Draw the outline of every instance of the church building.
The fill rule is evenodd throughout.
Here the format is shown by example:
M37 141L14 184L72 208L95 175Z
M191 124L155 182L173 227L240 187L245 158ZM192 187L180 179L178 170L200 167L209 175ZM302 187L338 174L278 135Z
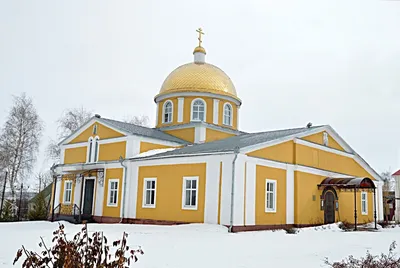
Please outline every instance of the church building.
M382 181L379 175L329 125L297 127L286 129L249 133L239 130L239 118L242 105L240 94L227 74L216 66L206 62L206 51L202 44L202 30L198 29L198 46L193 50L194 60L178 67L169 74L154 98L157 115L155 128L149 128L110 119L97 115L60 143L61 151L61 163L52 167L54 178L52 199L51 218L79 222L86 220L108 223L139 223L162 224L199 223L219 224L229 227L229 231L237 231L279 228L286 226L306 226L345 221L353 223L365 223L383 219Z

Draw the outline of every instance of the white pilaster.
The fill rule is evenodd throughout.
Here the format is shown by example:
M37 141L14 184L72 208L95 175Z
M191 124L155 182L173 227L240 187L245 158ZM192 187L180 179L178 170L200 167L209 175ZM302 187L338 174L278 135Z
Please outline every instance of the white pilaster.
M57 178L56 185L55 197L54 202L54 207L53 209L59 205L60 204L59 199L60 201L61 187L61 183L63 183L63 181L62 180Z
M103 177L103 181L102 186L99 182L99 178L98 177L95 181L96 186L95 184L96 195L95 193L96 198L95 203L95 208L94 215L97 216L103 216L103 210L104 198L108 198L107 195L104 190L105 190L106 176L106 169L104 169Z
M133 162L128 164L128 169L130 170L128 173L127 180L129 181L129 185L127 185L127 193L130 193L127 195L126 202L126 210L125 217L130 218L136 218L137 199L138 187L138 174L139 168L137 163Z
M231 157L227 160L223 161L222 168L222 176L221 195L220 220L220 224L223 225L228 225L230 224L231 194L232 169L232 163L233 157Z
M400 176L393 176L395 180L395 193L396 201L395 199L396 205L395 218L396 222L400 222Z
M220 162L216 161L207 161L206 166L206 171L205 194L205 198L204 219L204 223L217 224L218 222L218 212L219 190L220 168Z
M78 178L75 180L74 195L74 204L75 204L79 207L80 207L81 193L81 189L83 181L83 178L79 179Z
M159 103L156 103L156 125L155 123L156 127L159 123Z
M131 136L129 136L127 137L126 148L126 156L124 157L128 158L134 156L135 137Z
M216 99L214 99L213 102L213 124L219 124L219 104L220 100Z
M286 224L294 224L294 203L295 205L294 198L294 166L290 165L287 167L286 174Z
M178 111L177 122L179 123L183 122L184 106L184 99L183 97L179 97L178 100Z
M245 164L244 158L242 155L238 155L238 157L235 164L235 174L234 181L235 179L234 196L234 206L233 225L236 226L243 226L244 224L244 192Z
M195 127L195 136L194 143L201 143L205 142L206 138L206 128L202 125Z
M384 214L383 197L383 186L384 182L383 181L379 181L378 184L376 196L377 200L377 220L380 221L384 219Z
M246 162L246 182L245 180L246 188L246 206L245 225L255 225L255 211L256 199L255 201L256 195L256 164L254 163Z
M237 106L236 119L237 125L237 129L239 129L239 114L240 106ZM235 118L232 119L235 120Z

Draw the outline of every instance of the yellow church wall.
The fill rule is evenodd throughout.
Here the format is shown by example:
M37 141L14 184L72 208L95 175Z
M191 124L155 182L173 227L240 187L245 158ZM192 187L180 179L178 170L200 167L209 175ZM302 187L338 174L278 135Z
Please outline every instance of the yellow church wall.
M90 137L100 136L98 137L101 139L106 139L120 137L124 136L123 134L101 124L97 122L95 123L94 123L85 130L79 135L70 142L69 143L69 144L83 142L87 142ZM93 128L96 123L97 127L97 133L95 136L93 133Z
M204 222L205 187L206 173L206 163L200 163L198 164L189 164L167 165L143 167L139 167L137 205L137 219L145 219L162 220L184 222ZM199 176L198 206L197 210L188 210L182 209L183 178L187 176ZM142 208L143 203L144 178L157 178L156 185L156 208Z
M206 142L208 142L223 139L234 136L234 134L230 133L228 133L211 129L207 128L206 131Z
M140 153L145 152L156 149L157 149L174 148L171 146L164 145L158 144L157 144L146 142L140 142Z
M164 132L179 138L189 142L194 142L195 134L195 128L193 127L191 128L186 128L182 129L170 130L164 131Z
M346 221L354 224L354 192L346 191L337 191L338 195L339 203L339 211L337 221ZM366 215L362 215L361 210L361 191L357 191L356 195L357 213L357 222L361 224L366 223L372 222L374 220L373 215L373 193L368 192L368 199L367 203L368 207L367 212L369 213Z
M324 224L324 212L320 208L320 196L322 193L322 191L318 189L317 185L320 184L324 177L317 175L301 172L296 171L294 179L294 190L295 210L294 220L295 224ZM337 211L335 217L337 219Z
M286 224L286 171L281 169L277 169L258 165L256 165L256 196L255 221L256 225L268 225L270 224L275 225ZM277 181L276 187L277 191L276 206L276 212L265 212L266 198L266 179L275 180Z
M304 137L301 139L315 143L322 145L323 145L323 132L319 132L321 133L318 133ZM344 151L345 151L332 137L328 134L328 147L339 150Z
M108 143L104 144L100 144L99 149L99 155L98 160L101 161L105 161L118 160L121 155L124 159L125 158L126 148L126 143L127 142L123 141L122 142Z
M249 156L257 157L272 160L288 163L293 163L294 147L294 143L293 141L289 141L287 142L268 147L264 148L248 153L246 154Z
M84 147L71 148L65 149L64 158L64 164L84 163L86 162L87 152L87 146L82 146Z
M123 169L121 168L113 168L111 169L107 169L106 171L106 175L104 187L104 191L103 212L103 216L114 217L120 217L121 205L122 192L123 184L122 186L123 178ZM118 185L118 197L117 206L107 206L109 198L108 194L109 186L109 180L111 179L117 179L119 180Z
M197 98L203 99L206 103L206 118L205 122L213 124L213 119L214 107L213 100L216 98L206 97L184 97L183 121L179 123L177 122L178 116L178 97L173 97L161 101L157 104L158 106L158 118L157 127L162 127L171 125L186 124L191 122L191 105L193 100ZM218 99L220 100L218 110L219 108L219 123L218 125L231 128L233 129L237 129L237 105L233 102L222 99ZM223 124L223 105L226 103L231 103L233 110L233 122L232 126L227 126ZM170 123L162 123L163 117L163 106L166 101L172 101L173 105L173 121Z
M374 177L370 174L353 159L348 157L328 152L305 146L300 144L296 144L296 164L318 168L320 169L332 171L349 175L363 177L368 177L372 179Z

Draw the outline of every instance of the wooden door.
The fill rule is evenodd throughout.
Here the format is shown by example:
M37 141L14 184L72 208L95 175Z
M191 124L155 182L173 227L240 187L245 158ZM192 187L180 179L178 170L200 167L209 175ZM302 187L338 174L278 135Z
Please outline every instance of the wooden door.
M334 195L331 191L327 191L325 194L324 201L324 223L327 224L334 223L335 221L335 200Z
M94 184L95 180L91 179L85 181L84 198L84 202L82 214L88 215L92 215L93 200L94 192Z

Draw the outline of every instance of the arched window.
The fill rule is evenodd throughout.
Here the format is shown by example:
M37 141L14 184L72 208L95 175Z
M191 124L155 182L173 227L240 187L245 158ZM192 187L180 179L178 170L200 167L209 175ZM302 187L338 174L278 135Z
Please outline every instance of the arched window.
M93 147L92 143L93 139L91 136L88 141L88 151L87 162L90 163L92 158L92 145Z
M229 103L225 103L224 106L224 110L223 108L224 112L223 123L225 125L232 126L232 107Z
M98 158L99 144L99 137L97 137L95 138L94 153L94 162L97 162Z
M194 121L205 121L206 115L206 106L205 102L201 99L194 99L192 103L192 113L191 120Z
M170 101L166 101L163 106L163 123L171 123L173 120L173 103Z

